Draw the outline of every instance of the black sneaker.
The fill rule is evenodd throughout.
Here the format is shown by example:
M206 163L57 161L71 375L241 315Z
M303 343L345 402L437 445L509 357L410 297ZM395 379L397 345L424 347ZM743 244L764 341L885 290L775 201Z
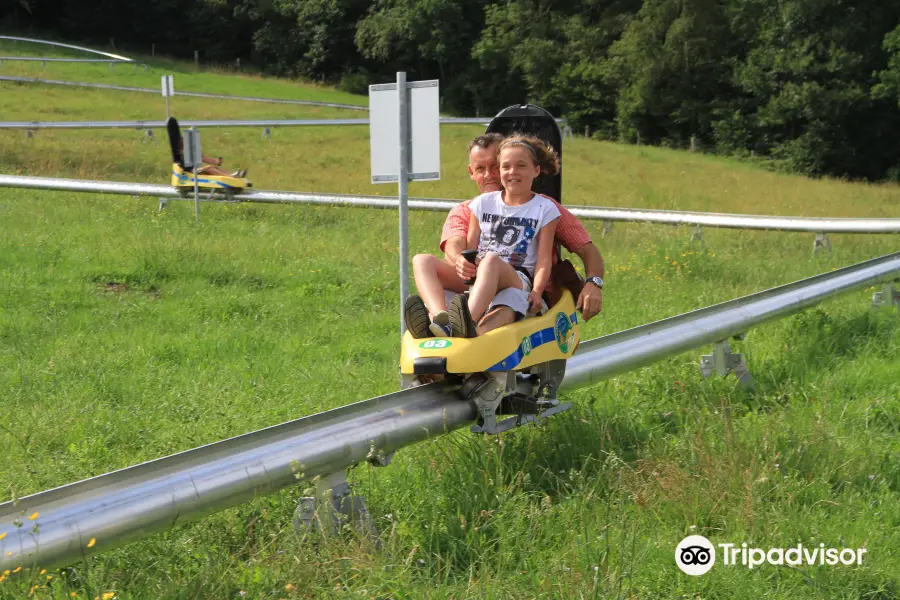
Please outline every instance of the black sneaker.
M477 336L476 325L472 318L471 314L468 307L467 296L460 294L453 298L448 310L449 314L451 330L454 337L473 338Z
M419 295L413 294L406 298L404 306L404 317L406 326L413 338L417 339L431 337L429 329L430 321L427 309L423 301Z

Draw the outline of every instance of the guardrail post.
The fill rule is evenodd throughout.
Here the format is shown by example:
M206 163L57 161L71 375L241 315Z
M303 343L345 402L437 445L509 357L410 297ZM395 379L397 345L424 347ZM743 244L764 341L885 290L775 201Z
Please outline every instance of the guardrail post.
M892 305L900 311L900 292L895 288L894 283L884 283L881 291L878 291L873 294L872 304L873 308L877 309L886 305Z
M377 531L367 509L364 498L360 496L353 496L344 470L319 479L315 482L315 495L301 498L295 513L293 521L295 528L302 536L314 531L329 535L333 535L341 531L345 525L352 524L360 534L376 538Z
M152 129L148 128L144 129L144 134L142 139L142 143L146 143L149 139L150 143L155 142L155 138Z
M36 136L38 131L37 129L26 129L25 132L26 138L30 139Z
M262 135L262 139L271 141L272 140L271 131L270 127L265 127Z
M714 372L723 377L732 371L743 386L747 387L753 384L753 380L742 354L732 352L727 340L722 340L714 344L713 353L709 355L702 355L700 362L700 371L703 377L709 378Z
M832 248L831 243L829 239L825 233L817 233L814 241L813 250L813 256L815 257L820 249L825 248L830 253L832 252Z

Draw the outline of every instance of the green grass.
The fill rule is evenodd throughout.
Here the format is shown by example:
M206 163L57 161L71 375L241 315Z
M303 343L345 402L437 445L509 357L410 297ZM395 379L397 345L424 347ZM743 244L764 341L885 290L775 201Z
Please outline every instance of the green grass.
M92 598L114 591L118 598L900 598L900 317L895 310L870 311L871 289L843 295L802 314L761 326L735 347L744 353L760 387L754 394L736 388L733 379L701 379L694 351L569 394L576 407L542 425L487 439L460 432L399 452L390 468L356 468L351 475L382 533L382 549L349 535L313 543L298 541L290 523L301 489L286 490L74 565L68 573L33 574L0 582L0 598L47 598ZM189 202L173 203L160 215L153 200L3 189L0 193L0 487L3 500L32 493L397 389L397 216L389 211L320 207L205 204L197 226ZM597 222L587 224L609 265L604 313L584 327L588 339L896 251L896 236L833 236L834 253L811 258L811 235L707 229L705 244L691 244L685 228L620 224L604 239ZM567 203L824 216L895 216L899 189L772 174L725 159L577 140L565 141L565 190ZM248 166L258 188L392 194L395 188L369 185L366 128L277 130L271 144L247 130L205 130L203 145ZM135 132L42 132L35 138L0 132L0 172L163 182L168 165L164 144L141 144ZM702 578L684 576L673 564L674 546L688 533L763 547L819 544L869 549L862 567L745 568L718 567ZM478 128L442 127L443 180L410 185L414 195L464 197L474 193L463 166L465 142ZM90 111L92 103L69 95L49 98L44 87L13 86L0 100L49 112ZM411 252L435 252L443 214L411 213ZM97 110L111 119L130 109L118 97L97 95Z

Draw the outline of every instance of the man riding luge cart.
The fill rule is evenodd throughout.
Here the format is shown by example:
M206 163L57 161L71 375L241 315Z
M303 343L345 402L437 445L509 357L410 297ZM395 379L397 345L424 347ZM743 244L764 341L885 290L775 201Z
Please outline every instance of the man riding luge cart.
M195 178L199 192L208 193L211 199L215 193L223 194L226 200L232 200L235 194L252 187L252 183L245 177L247 170L243 169L230 173L221 168L223 161L222 157L216 158L202 156L201 165L191 165L185 160L184 141L178 122L174 117L170 117L166 124L173 162L171 176L171 184L185 197L194 192Z
M558 171L562 137L555 119L539 106L511 106L497 115L488 127L489 134L473 141L488 146L496 153L503 189L487 191L471 168L473 149L470 145L470 173L484 193L469 204L467 249L477 254L474 284L469 292L460 269L454 270L439 258L419 254L414 260L416 283L422 298L412 295L405 305L408 329L402 341L401 370L406 384L443 377L449 385L458 385L460 395L475 402L480 413L473 432L496 433L560 412L571 406L555 398L565 372L565 360L572 356L581 338L581 320L575 307L584 308L587 319L600 310L602 259L579 222L555 201L561 197L561 181ZM563 231L570 232L573 220L584 234L578 246L591 282L586 287L569 261L553 262L559 251L554 235L560 217L567 218ZM497 315L508 315L505 326L497 327ZM518 415L498 422L499 415ZM445 303L445 290L453 300Z

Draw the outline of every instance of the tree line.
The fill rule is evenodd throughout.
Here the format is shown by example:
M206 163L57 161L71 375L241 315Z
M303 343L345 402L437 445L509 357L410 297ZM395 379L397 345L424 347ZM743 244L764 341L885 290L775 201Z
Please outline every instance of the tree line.
M0 17L7 30L36 29L72 39L146 52L151 43L170 56L190 57L199 49L203 61L225 63L240 58L269 73L333 83L348 91L366 93L368 83L390 81L397 70L406 70L409 79L440 78L444 112L486 116L509 104L531 101L567 119L577 132L587 128L598 138L684 147L691 141L720 153L758 158L778 167L815 176L824 175L875 180L900 179L900 2L893 0L97 0L12 0Z

